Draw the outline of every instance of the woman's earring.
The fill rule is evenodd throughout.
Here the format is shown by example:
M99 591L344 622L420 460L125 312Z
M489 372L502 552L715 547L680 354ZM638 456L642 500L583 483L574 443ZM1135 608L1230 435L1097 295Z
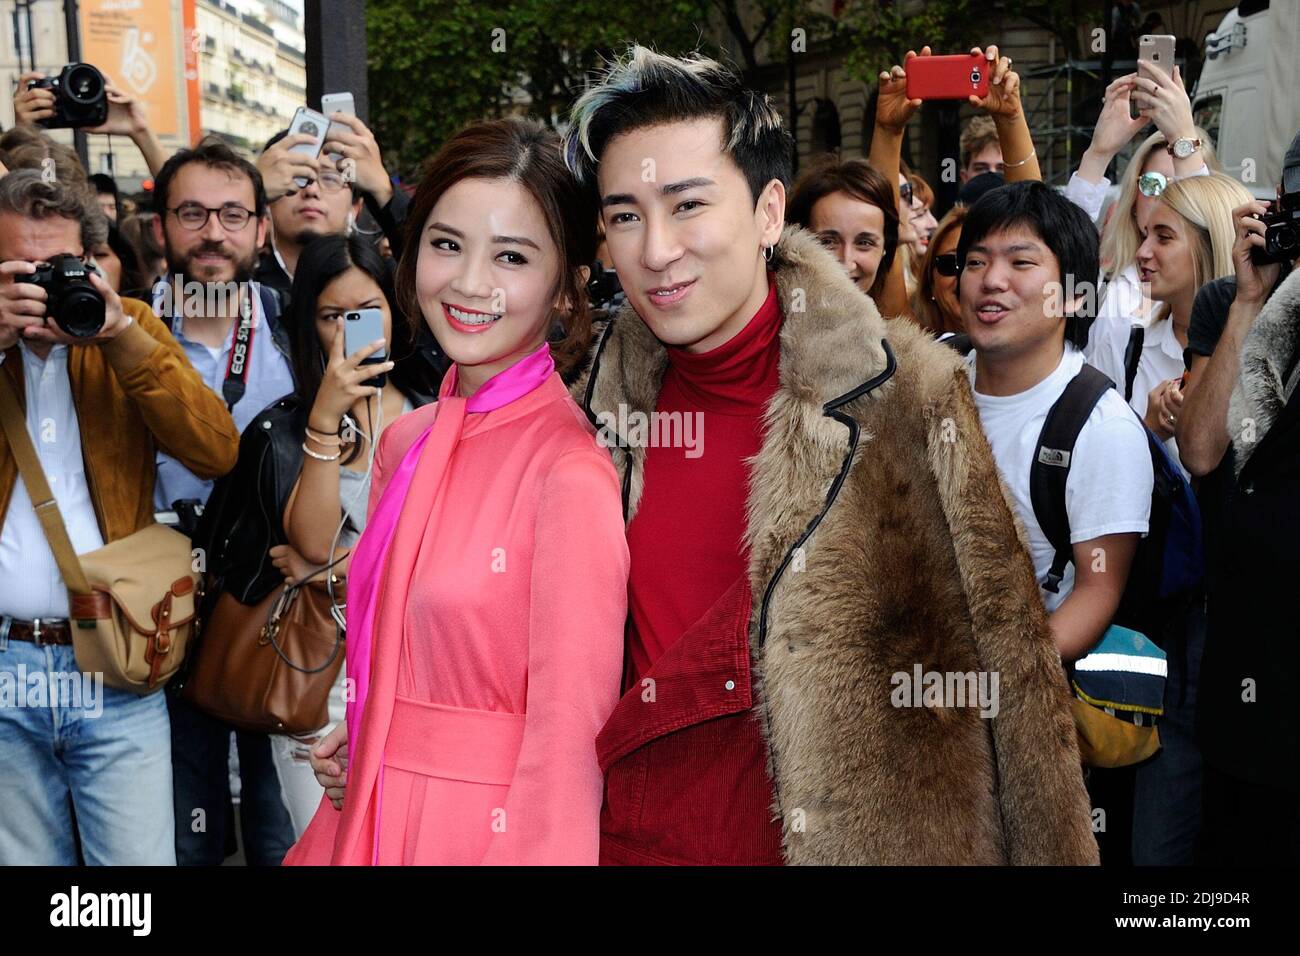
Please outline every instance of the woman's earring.
M771 262L774 252L774 246L770 245L764 247L763 255L765 262Z

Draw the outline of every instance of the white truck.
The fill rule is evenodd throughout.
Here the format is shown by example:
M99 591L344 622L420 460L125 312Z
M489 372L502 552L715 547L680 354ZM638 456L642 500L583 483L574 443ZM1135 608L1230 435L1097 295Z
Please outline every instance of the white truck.
M1206 37L1206 60L1192 96L1193 114L1197 125L1207 130L1215 142L1217 154L1227 174L1236 177L1259 198L1274 199L1274 185L1280 180L1283 155L1300 127L1300 0L1243 0L1223 18L1218 29Z

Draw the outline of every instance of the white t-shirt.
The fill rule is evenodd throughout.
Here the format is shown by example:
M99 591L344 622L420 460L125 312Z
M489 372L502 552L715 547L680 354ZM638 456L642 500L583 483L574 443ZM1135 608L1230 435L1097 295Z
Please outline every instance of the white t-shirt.
M1115 533L1148 532L1153 473L1145 431L1120 394L1110 389L1098 402L1077 439L1066 484L1066 505L1072 544ZM1061 362L1049 376L1030 389L1012 396L992 396L974 392L975 401L997 464L1027 531L1033 565L1048 612L1056 610L1072 590L1075 577L1073 562L1067 566L1058 594L1042 590L1041 583L1051 566L1054 551L1035 517L1030 492L1030 469L1038 448L1038 438L1049 410L1084 364L1083 354L1067 342ZM967 358L973 387L975 383L975 353Z

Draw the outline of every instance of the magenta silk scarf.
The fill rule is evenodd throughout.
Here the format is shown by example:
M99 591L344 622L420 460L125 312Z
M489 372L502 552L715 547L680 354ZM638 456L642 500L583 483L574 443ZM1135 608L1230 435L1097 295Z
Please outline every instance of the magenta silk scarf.
M347 705L349 766L353 766L359 725L369 685L375 611L387 555L423 451L434 433L443 432L448 440L434 443L434 448L449 454L459 437L464 415L486 413L506 405L542 386L555 369L548 343L485 382L468 400L455 396L458 377L454 364L441 385L435 422L409 447L384 490L355 547L349 570L349 602L346 646L347 674L354 681L354 695Z

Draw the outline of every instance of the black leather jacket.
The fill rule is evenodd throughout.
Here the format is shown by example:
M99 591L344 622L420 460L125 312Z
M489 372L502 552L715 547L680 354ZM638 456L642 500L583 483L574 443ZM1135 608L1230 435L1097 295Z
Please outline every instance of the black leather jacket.
M193 539L194 546L205 550L208 571L218 579L219 587L211 591L225 590L247 605L256 603L284 581L279 571L272 565L268 552L274 546L288 543L281 520L289 496L301 470L303 458L302 444L308 409L303 407L297 394L289 394L271 404L250 422L241 437L238 459L234 469L215 484Z
M237 462L233 470L215 484L193 538L193 546L204 550L207 571L216 577L216 585L208 593L228 592L245 604L255 604L284 581L267 554L272 547L288 543L283 526L283 514L305 458L302 447L309 410L295 392L278 399L256 416L242 432ZM403 392L416 408L435 400L436 378L432 378L436 357L417 352L406 361L425 364L420 387L404 386Z

